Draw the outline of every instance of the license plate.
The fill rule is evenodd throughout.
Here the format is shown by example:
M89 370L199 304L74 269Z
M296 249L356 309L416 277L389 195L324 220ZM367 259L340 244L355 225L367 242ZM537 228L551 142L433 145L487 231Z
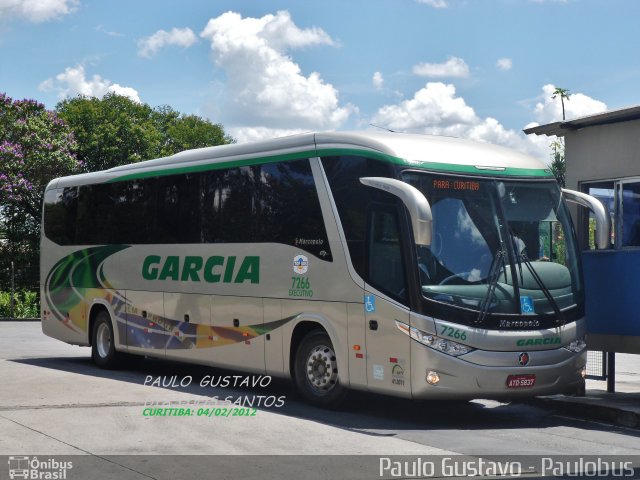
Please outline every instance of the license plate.
M532 388L535 384L536 376L533 374L525 374L523 375L511 375L507 377L506 384L507 388Z

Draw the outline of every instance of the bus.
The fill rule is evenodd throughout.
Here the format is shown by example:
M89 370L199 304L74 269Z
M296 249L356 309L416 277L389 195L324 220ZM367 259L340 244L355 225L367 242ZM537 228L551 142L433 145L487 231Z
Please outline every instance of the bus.
M380 132L306 133L262 142L219 146L182 152L172 156L50 181L44 196L41 253L42 332L67 343L91 347L92 358L99 367L116 368L130 353L292 379L304 400L327 406L340 402L349 389L417 399L505 399L575 391L583 385L586 364L583 280L579 253L566 199L591 209L596 216L598 244L603 249L609 237L609 218L601 203L584 193L561 190L547 166L535 159L498 146L447 137Z

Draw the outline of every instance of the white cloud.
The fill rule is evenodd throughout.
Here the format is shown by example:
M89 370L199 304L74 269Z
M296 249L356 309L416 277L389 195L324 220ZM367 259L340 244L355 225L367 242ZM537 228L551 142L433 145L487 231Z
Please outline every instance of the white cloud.
M534 109L535 119L541 124L551 123L558 121L562 121L562 104L559 96L552 100L553 93L556 88L553 84L547 84L542 87L542 93L539 97ZM565 116L567 120L605 111L608 108L606 104L581 93L577 93L573 94L569 91L569 99L564 99L565 111Z
M193 31L189 28L173 28L171 31L159 30L152 35L148 37L143 38L138 41L138 55L143 57L150 58L156 54L163 47L170 45L180 46L184 48L188 48L197 42L197 38Z
M0 19L13 18L11 17L20 18L35 23L39 23L55 19L73 12L79 4L79 0L0 0Z
M507 71L512 69L512 59L508 58L501 58L497 60L496 65L497 68L503 71Z
M289 136L308 132L308 130L294 129L277 129L266 127L225 127L225 129L232 137L236 139L238 143L242 143Z
M417 3L422 3L438 9L443 8L447 8L447 1L445 0L416 0L419 2Z
M418 64L413 67L413 73L416 75L435 78L450 77L456 77L460 78L469 76L469 67L463 59L456 57L451 57L444 63L437 64L429 63L422 63Z
M140 103L139 93L134 89L130 87L124 87L107 79L102 78L100 75L93 75L90 80L86 78L85 70L83 65L78 65L75 67L68 67L61 73L52 78L47 79L39 85L39 89L43 91L58 91L58 97L62 99L68 97L78 95L93 97L102 97L108 93L113 93L128 97L134 101Z
M437 82L429 82L410 99L404 100L396 104L382 106L373 117L370 122L396 131L453 136L497 144L513 148L547 161L548 155L547 140L527 137L522 132L508 129L495 119L490 117L482 118L477 115L472 107L461 97L457 97L454 85Z
M288 12L282 11L274 15L266 15L260 18L244 18L238 13L228 12L210 20L200 36L211 42L212 57L217 66L225 71L227 79L225 96L229 103L221 108L226 125L237 128L251 128L268 126L270 131L288 130L334 129L342 125L356 109L352 105L340 106L338 91L333 85L325 82L317 71L305 76L289 54L290 50L318 45L336 46L336 42L323 30L316 27L301 29L295 25Z
M372 84L376 90L380 90L383 88L384 84L384 78L381 72L377 71L373 74L372 80Z
M123 37L126 36L122 33L114 31L109 30L103 25L99 25L95 27L95 30L109 36L116 37Z

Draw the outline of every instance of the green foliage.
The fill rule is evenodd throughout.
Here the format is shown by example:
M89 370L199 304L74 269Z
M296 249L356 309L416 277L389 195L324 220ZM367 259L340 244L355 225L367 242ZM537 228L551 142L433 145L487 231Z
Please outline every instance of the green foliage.
M0 272L10 271L10 261L14 261L16 265L24 265L37 264L40 233L41 209L44 190L49 181L57 177L79 172L79 165L73 152L76 146L75 140L69 127L53 112L46 110L43 104L32 100L14 100L0 92ZM37 280L26 273L35 271L20 267L17 272L16 281L19 286L32 287ZM3 274L0 280L0 286L6 286L9 277Z
M551 171L561 187L565 187L566 178L565 177L566 171L565 150L563 141L561 139L557 139L550 143L552 150L552 160L549 166Z
M38 296L38 292L25 290L17 290L14 295L14 299L13 316L11 309L11 293L7 291L0 291L0 318L40 318L40 309Z
M80 96L60 102L56 107L57 113L73 128L78 144L76 152L79 159L83 164L83 170L87 172L102 170L155 157L157 153L160 136L152 119L153 111L148 105L137 103L126 97L113 94L109 94L101 98Z
M77 156L84 164L83 169L87 172L103 170L117 166L169 155L188 149L232 143L233 139L226 135L221 125L212 123L195 115L183 115L167 106L152 109L149 105L135 102L129 98L109 93L101 99L80 96L60 102L56 108L59 114L74 130L78 143Z
M553 221L555 222L542 222L540 225L539 234L540 248L541 246L540 258L564 265L567 265L566 250L566 239L560 222Z
M162 137L159 156L168 156L186 150L226 144L235 143L234 139L225 133L222 124L214 124L196 115L183 115L168 106L163 106L154 109L154 119Z

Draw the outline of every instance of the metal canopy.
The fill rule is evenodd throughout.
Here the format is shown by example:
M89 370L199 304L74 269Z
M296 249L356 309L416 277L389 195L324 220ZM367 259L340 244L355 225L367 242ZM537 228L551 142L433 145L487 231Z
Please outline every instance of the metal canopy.
M571 120L555 122L526 129L523 130L525 134L531 134L553 136L562 136L568 131L572 131L587 127L616 123L640 119L640 105L634 106L587 116Z

